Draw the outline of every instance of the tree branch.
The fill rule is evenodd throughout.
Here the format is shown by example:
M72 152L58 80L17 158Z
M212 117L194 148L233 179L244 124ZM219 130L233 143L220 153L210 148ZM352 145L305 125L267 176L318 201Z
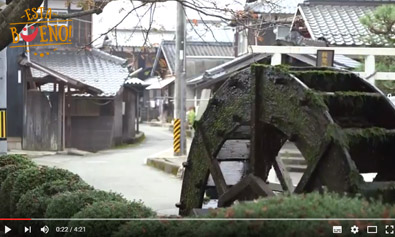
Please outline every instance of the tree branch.
M25 10L31 8L38 8L42 4L43 0L14 0L2 11L0 11L0 35L1 33L0 42L0 51L2 50L13 41L13 37L12 33L10 29L10 23L16 23L21 22L21 17L25 15ZM19 33L25 26L21 24L19 25L14 25Z
M86 10L72 13L66 14L52 15L51 19L66 19L75 18L87 15L98 14L102 13L103 9L101 8L93 8L95 9Z

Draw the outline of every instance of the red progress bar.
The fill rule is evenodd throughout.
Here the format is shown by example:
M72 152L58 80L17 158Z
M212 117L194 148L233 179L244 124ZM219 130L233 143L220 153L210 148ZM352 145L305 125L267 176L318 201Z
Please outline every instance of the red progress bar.
M33 219L29 218L0 218L0 220L5 221L29 221Z

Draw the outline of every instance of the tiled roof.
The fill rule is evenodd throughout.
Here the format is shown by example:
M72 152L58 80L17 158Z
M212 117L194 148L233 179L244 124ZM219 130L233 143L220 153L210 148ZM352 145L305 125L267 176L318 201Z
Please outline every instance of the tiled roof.
M360 5L314 5L302 4L299 8L304 19L307 27L313 39L317 39L323 36L331 45L346 46L355 46L370 45L369 38L373 41L375 45L384 46L386 41L376 35L371 34L365 26L360 23L360 18L368 14L372 14L375 8L374 6Z
M116 94L128 76L128 70L122 66L124 60L122 59L98 50L94 50L90 51L60 51L50 52L49 55L45 55L46 51L34 51L38 53L35 57L34 52L32 52L30 57L31 61L57 72L61 74L79 81L90 86L92 86L104 92L99 96L112 96ZM31 68L33 77L43 77L47 75L44 72ZM39 57L40 53L44 53L44 57Z
M239 71L248 67L252 64L257 62L269 56L268 54L247 54L236 58L230 61L213 68L207 70L201 75L186 82L189 85L194 85L201 84L200 86L204 87L210 85L214 84L227 78L231 75L238 71Z
M234 56L233 43L229 42L187 42L186 49L186 57L190 56L211 57L230 57ZM175 41L163 41L160 47L165 56L170 68L174 73L175 69Z
M270 56L269 54L258 54L254 53L252 54L247 54L236 58L230 61L213 68L207 70L201 75L197 77L187 81L187 85L199 85L199 87L207 87L211 85L226 79L236 72L237 72L250 66L251 64L256 63ZM352 69L360 66L360 63L354 60L343 55L334 55L334 67L341 69ZM315 66L316 62L316 55L287 54L290 56L297 59L309 65Z
M391 3L395 3L395 0L307 0L305 1L306 3L317 4L315 3L322 4L322 3L329 4L340 4L338 3L347 4L356 4L354 3L361 4L359 3L366 4L380 4Z
M244 10L251 11L258 13L274 13L291 14L295 14L297 7L299 3L303 3L304 0L272 0L271 3L273 4L269 4L265 1L258 1L251 3L247 3Z

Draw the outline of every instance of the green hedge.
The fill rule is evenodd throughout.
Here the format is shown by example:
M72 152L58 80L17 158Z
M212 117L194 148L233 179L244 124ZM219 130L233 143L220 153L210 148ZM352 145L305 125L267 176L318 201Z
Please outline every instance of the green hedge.
M131 237L140 236L161 237L173 237L173 234L176 233L180 236L188 236L189 232L184 232L179 228L187 229L190 227L196 228L196 223L188 221L179 220L175 219L174 221L170 221L166 220L160 221L153 220L149 221L130 221L120 226L119 230L112 235L114 237Z
M3 181L0 190L0 201L1 199L0 206L0 212L2 217L7 218L11 217L10 208L10 199L12 190L14 186L15 181L17 177L23 170L15 167L17 166L13 166L12 167L17 169L12 169L12 172L9 172L6 179ZM11 167L11 166L7 166L7 167Z
M87 206L97 202L107 201L111 201L126 202L126 200L119 194L97 190L78 190L73 192L66 192L58 194L53 196L46 210L45 218L70 218ZM67 226L68 221L55 221L50 224L56 226Z
M92 190L93 188L82 181L77 179L73 179L69 180L58 180L50 182L45 183L32 190L29 191L22 195L17 205L16 211L13 217L27 218L25 217L36 218L40 218L44 217L47 207L51 201L54 195L68 191L81 190ZM61 209L66 207L62 206Z
M0 157L0 167L6 166L9 165L22 165L35 166L34 162L32 161L28 158L22 155L3 155L1 156Z
M2 155L4 156L0 156L0 188L2 183L7 177L10 172L13 172L19 169L24 168L36 167L36 166L33 161L23 156L19 155Z
M72 217L75 218L143 218L154 217L155 213L149 208L145 206L140 202L126 202L106 201L104 202L97 202L90 205L86 207ZM90 236L95 237L99 235L102 236L110 236L120 228L118 227L127 222L122 220L118 221L85 221L73 220L68 223L70 227L82 226L86 226L86 233L84 233L84 236ZM79 236L82 234L76 233L69 233L65 236Z
M343 236L355 236L349 232L351 226L355 225L359 226L362 233L366 232L366 225L372 225L383 226L385 222L381 221L367 221L369 222L346 220L348 221L330 221L326 220L318 221L312 221L290 220L285 221L277 220L231 220L227 221L221 220L216 220L208 221L197 218L196 220L190 221L168 221L144 222L131 222L122 226L114 236L230 236L325 236L332 235L332 225L343 225ZM378 201L369 201L359 198L342 197L336 194L327 193L323 195L316 193L302 195L278 196L271 198L266 198L251 202L240 203L228 208L222 208L214 210L204 218L309 218L375 218L380 217L391 218L395 217L395 206L382 203Z
M11 192L10 199L10 208L11 216L15 212L16 206L21 196L27 192L27 191L32 190L37 187L47 182L59 180L69 180L82 181L78 175L74 174L69 171L62 169L53 168L45 167L40 167L38 168L31 168L22 170L16 178L14 184L14 186Z

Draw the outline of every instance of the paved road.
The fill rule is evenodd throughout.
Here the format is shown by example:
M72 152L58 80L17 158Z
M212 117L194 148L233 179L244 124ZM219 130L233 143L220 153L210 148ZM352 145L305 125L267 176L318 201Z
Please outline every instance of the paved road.
M98 189L122 193L126 198L131 200L135 199L137 200L141 199L146 205L152 208L160 214L178 214L178 209L174 206L179 200L181 188L181 180L171 175L145 165L146 158L155 154L163 151L172 147L172 136L167 128L157 127L152 127L143 125L139 128L145 133L146 137L144 142L134 147L101 152L95 155L83 157L77 156L65 156L61 155L49 156L34 159L34 161L41 165L53 166L66 169L78 174L88 183Z

